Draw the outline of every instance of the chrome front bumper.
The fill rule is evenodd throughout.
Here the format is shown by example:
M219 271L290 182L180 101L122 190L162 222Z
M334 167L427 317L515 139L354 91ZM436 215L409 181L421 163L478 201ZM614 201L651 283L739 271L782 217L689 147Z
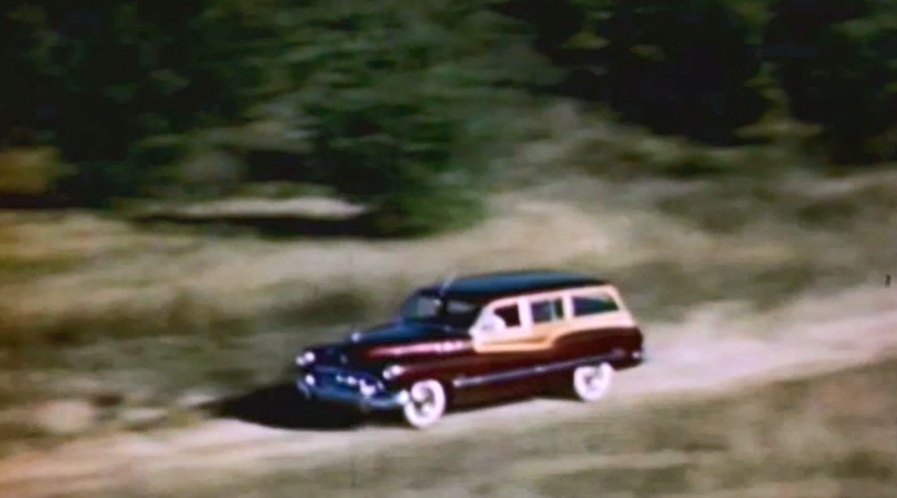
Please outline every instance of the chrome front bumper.
M409 396L408 391L391 392L372 386L368 389L364 389L341 385L336 385L315 380L314 376L305 375L296 380L296 389L309 399L334 403L351 406L363 411L386 411L399 409L408 402Z

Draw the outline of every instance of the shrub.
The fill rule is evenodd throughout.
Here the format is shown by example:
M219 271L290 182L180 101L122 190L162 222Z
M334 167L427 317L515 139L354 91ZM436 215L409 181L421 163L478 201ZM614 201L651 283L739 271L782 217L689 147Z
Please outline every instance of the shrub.
M313 2L293 14L303 21L287 37L290 73L298 77L288 101L313 133L311 161L327 173L327 181L348 196L373 206L372 228L379 234L410 234L457 226L474 218L479 209L470 189L484 178L490 159L514 138L513 121L504 120L505 112L521 96L516 89L546 66L526 49L527 41L507 19L484 10L481 4L431 0L411 6L405 2L394 1L378 4L375 13L367 1L345 2L336 13L327 2Z

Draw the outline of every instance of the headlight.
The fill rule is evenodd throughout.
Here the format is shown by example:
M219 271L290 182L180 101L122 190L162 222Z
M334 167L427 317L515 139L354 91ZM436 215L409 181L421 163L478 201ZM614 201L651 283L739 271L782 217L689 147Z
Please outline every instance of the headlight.
M366 381L361 381L360 386L360 390L361 394L365 397L370 397L376 393L377 389L377 385L371 385L365 382Z
M307 366L313 363L316 359L315 354L311 351L307 351L296 357L296 364L301 367Z
M397 377L402 374L405 370L405 368L399 365L390 365L385 368L382 373L383 378L387 380L391 380Z

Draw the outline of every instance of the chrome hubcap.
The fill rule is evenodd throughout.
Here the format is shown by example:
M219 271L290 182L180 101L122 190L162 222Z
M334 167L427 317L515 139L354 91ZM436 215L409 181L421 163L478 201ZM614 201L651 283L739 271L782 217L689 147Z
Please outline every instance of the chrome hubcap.
M605 375L601 371L600 369L592 367L588 369L584 375L584 379L586 383L590 389L596 389L601 387L605 379Z
M404 412L406 420L413 426L419 428L423 428L433 424L440 418L446 407L447 399L441 384L434 380L429 379L420 381L411 387L407 401L404 407Z
M599 365L593 365L583 366L576 369L573 376L574 390L579 397L586 401L594 401L602 397L609 388L614 372L612 367L608 364L604 363Z
M433 410L434 406L434 396L431 390L423 386L418 386L419 388L415 390L412 396L412 402L416 410L423 413L427 413Z

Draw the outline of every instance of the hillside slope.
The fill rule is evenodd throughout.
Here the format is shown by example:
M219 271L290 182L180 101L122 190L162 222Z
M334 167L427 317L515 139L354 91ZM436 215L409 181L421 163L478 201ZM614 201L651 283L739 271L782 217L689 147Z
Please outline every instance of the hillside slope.
M187 429L128 434L74 443L49 452L35 451L0 461L0 496L23 498L58 496L125 496L139 494L182 496L189 489L191 496L205 496L205 489L217 497L232 485L247 492L247 484L282 470L296 476L328 464L361 465L366 473L379 459L408 458L415 454L425 454L435 445L478 439L480 434L513 438L520 434L544 434L536 439L548 445L552 439L564 440L585 424L599 423L605 415L627 409L654 409L659 404L742 390L747 386L828 372L897 356L897 294L889 289L860 288L830 296L813 295L792 301L776 311L759 314L723 307L699 307L683 322L647 325L650 359L643 367L621 374L611 397L604 403L586 406L569 401L545 399L450 415L434 430L422 433L395 427L368 427L353 431L288 430L272 429L237 421L215 420ZM470 467L465 475L442 476L439 481L467 482L465 495L473 484L488 478ZM319 489L348 491L345 477L331 476L332 481L315 481Z

